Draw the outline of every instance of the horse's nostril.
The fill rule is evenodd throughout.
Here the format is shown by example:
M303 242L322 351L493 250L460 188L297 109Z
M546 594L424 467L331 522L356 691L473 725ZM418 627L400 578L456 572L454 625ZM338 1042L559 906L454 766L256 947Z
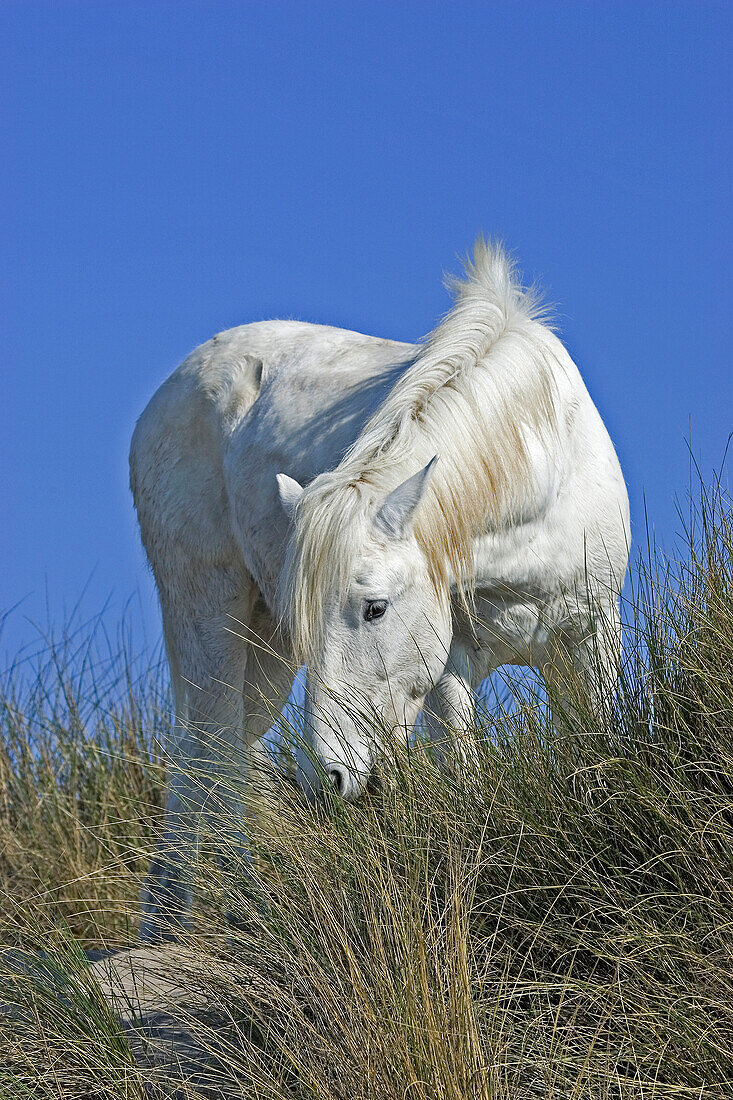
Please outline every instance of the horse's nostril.
M346 774L342 768L336 766L332 766L327 769L328 775L332 782L338 794L344 798L348 783Z

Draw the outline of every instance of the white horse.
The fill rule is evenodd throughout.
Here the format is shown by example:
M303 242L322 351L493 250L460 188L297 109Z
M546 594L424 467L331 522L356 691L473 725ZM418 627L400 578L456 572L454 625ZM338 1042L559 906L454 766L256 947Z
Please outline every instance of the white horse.
M560 682L566 653L597 687L596 663L613 675L619 650L618 599L628 562L629 518L625 485L613 445L572 359L548 326L534 296L520 287L502 249L479 242L462 279L453 281L454 307L419 346L293 321L258 322L223 332L194 351L157 391L137 423L131 446L131 484L143 539L158 588L177 714L165 833L144 890L142 938L166 938L187 921L199 823L209 794L193 773L209 770L209 791L248 753L256 753L289 691L294 667L306 664L305 736L313 752L299 757L298 780L313 795L329 780L345 799L363 792L374 764L374 721L393 730L410 727L424 703L431 737L474 722L474 689L494 668L507 663L535 666L550 684ZM241 847L246 851L240 785L228 783L228 820L241 823Z

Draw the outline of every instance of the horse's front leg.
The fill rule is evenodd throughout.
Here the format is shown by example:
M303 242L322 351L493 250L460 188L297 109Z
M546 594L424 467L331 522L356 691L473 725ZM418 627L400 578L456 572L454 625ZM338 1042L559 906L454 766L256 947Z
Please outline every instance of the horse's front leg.
M472 685L472 672L467 649L459 643L453 642L445 670L427 697L423 709L423 728L437 759L441 762L452 760L468 764L476 759L476 729L477 725L476 700Z
M548 649L546 662L540 667L547 687L553 726L559 731L567 724L590 731L602 726L619 678L622 640L620 617L617 602L611 600L594 609L594 615L579 616L573 624L567 625L554 636Z

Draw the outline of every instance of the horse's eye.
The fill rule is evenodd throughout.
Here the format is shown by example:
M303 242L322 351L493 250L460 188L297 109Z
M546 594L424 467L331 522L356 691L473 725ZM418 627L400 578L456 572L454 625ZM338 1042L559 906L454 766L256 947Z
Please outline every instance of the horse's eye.
M385 614L387 607L387 600L371 600L366 602L364 613L364 621L371 621L381 617Z

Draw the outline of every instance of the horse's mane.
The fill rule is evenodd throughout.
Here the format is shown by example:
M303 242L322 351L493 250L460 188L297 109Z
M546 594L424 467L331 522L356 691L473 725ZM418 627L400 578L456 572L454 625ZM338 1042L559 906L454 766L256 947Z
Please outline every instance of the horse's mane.
M306 661L320 649L323 629L323 609L332 598L344 598L354 563L364 539L365 525L388 493L437 453L440 457L416 517L414 534L427 560L433 584L442 589L454 581L464 590L472 588L474 539L477 534L521 518L524 501L531 498L533 476L529 440L541 442L556 431L556 407L548 327L542 323L546 313L533 290L523 290L503 249L479 239L462 277L448 280L455 304L429 336L337 467L317 478L301 497L296 510L295 531L283 576L282 597L298 659Z

